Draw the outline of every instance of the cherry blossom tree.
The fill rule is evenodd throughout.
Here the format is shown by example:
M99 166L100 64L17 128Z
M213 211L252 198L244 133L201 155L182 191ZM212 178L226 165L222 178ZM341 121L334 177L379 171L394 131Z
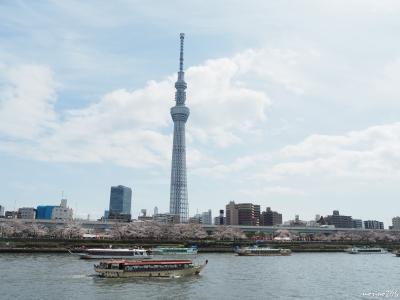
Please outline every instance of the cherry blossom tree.
M217 240L226 240L233 241L235 240L246 239L246 235L238 228L237 228L226 226L220 225L222 226L218 226L212 235L212 239L213 238Z

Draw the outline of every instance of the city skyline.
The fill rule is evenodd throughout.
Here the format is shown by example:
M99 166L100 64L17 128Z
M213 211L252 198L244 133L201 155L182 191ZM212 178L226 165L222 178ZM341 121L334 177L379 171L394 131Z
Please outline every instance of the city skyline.
M392 217L399 215L398 198L400 132L397 78L400 71L400 42L397 38L399 4L393 1L379 2L336 1L332 3L254 1L246 7L217 1L199 4L181 3L179 12L172 9L173 5L161 4L157 7L118 1L114 4L100 3L95 6L77 1L46 1L33 5L28 1L4 2L0 4L1 29L0 40L0 178L2 189L0 204L6 208L35 206L41 203L56 203L61 190L65 190L71 207L81 216L100 217L108 205L110 185L135 186L135 217L140 209L158 206L161 213L169 211L171 145L173 140L169 110L172 104L176 64L176 35L183 30L191 37L187 49L185 76L190 85L188 95L192 112L186 134L188 174L190 185L190 216L210 208L215 213L231 200L240 203L250 202L272 207L289 219L298 214L307 221L316 214L327 215L337 208L341 213L365 220L378 219L389 225Z

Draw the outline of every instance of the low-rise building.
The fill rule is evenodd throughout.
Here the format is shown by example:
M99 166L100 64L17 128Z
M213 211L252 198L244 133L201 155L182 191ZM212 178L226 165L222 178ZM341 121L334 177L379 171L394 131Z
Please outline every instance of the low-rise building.
M141 214L142 215L138 216L138 220L141 221L152 221L153 219L153 217L152 216L148 216L147 214L147 210L145 209L141 209Z
M58 220L72 220L73 218L73 210L67 206L67 199L62 199L60 205L61 206L55 206L52 211L51 219Z
M364 228L367 229L384 229L384 223L379 221L373 220L368 220L364 221Z
M202 220L201 218L201 214L198 214L194 215L195 216L189 218L188 221L188 223L193 224L201 224Z
M18 214L17 211L5 211L5 218L10 219L18 218L17 217Z
M363 227L363 221L360 219L352 219L353 227L354 228L358 229L362 229Z
M17 218L22 219L35 219L36 215L36 209L32 207L22 207L24 208L19 208L17 214Z
M219 210L219 216L215 217L214 220L214 225L225 225L226 223L226 218L224 216L224 210Z
M163 214L159 214L153 215L153 220L156 222L164 224L179 224L180 222L180 216L175 214L165 213Z
M38 205L36 209L36 219L49 220L53 219L52 218L52 216L53 208L57 206L51 205Z
M300 220L299 215L295 215L295 219L293 220L285 221L283 225L285 226L296 227L305 227L307 226L307 222L302 220Z

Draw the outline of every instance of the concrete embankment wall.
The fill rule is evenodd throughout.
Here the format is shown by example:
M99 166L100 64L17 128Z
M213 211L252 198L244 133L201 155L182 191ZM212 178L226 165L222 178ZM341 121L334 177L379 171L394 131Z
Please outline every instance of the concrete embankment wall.
M235 247L254 245L253 241L163 241L131 240L84 240L80 239L76 240L44 239L0 239L0 253L67 253L69 249L78 248L83 246L87 248L109 248L110 244L114 248L124 248L140 246L146 248L151 248L157 246L187 246L196 245L199 249L199 253L230 253L234 252ZM260 245L290 249L294 252L342 252L346 249L354 245L361 246L378 246L391 250L400 249L400 243L387 242L375 243L366 243L336 242L317 242L297 241L295 242L267 242L259 244Z

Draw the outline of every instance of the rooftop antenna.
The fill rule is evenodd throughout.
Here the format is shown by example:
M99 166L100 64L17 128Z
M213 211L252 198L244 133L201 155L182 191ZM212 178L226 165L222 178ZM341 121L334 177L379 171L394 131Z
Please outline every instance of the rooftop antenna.
M184 33L180 33L180 71L183 71L183 67L184 55L183 57L184 49L184 38L185 34Z
M180 52L179 67L178 80L184 80L183 76L184 76L183 68L184 58L184 38L185 34L184 33L180 33Z

